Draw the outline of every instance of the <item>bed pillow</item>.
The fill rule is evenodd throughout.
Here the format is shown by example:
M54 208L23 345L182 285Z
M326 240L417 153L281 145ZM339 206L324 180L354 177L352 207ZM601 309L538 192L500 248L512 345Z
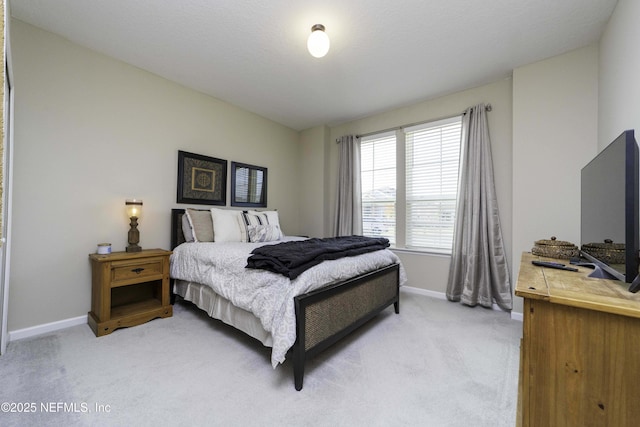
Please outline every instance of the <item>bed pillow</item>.
M185 212L182 216L182 230L185 241L190 243L195 241L194 240L193 233L191 223L188 214Z
M241 242L250 242L251 240L249 234L249 227L253 226L264 225L269 225L267 215L263 215L256 212L250 213L245 211L240 214L238 218L238 224L240 228L241 232Z
M247 226L247 231L249 242L255 243L259 242L263 242L276 241L280 240L282 235L281 231L278 225L270 225L251 225Z
M213 224L213 229L215 230L214 239L215 242L241 242L242 240L241 231L238 218L242 212L234 210L226 210L215 208L211 208L211 213L210 213Z
M210 212L205 210L187 209L186 213L191 229L194 242L214 242L214 231L212 219ZM185 238L187 237L185 233Z
M265 212L249 211L243 211L239 218L239 224L241 231L241 237L243 242L260 242L280 240L282 237L282 233L276 217L271 216L271 219Z
M269 224L272 225L277 225L280 230L281 236L281 238L284 238L284 234L282 230L282 228L279 223L279 216L277 211L273 210L274 211L248 211L248 213L253 214L261 214L266 215Z

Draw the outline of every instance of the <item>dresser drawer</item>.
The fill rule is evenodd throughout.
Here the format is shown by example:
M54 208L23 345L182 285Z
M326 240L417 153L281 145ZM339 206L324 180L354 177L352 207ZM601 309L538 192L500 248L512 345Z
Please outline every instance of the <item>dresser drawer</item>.
M138 262L124 261L113 262L111 270L111 281L116 282L129 281L139 279L146 279L152 276L158 276L163 274L163 258L152 258L136 261Z

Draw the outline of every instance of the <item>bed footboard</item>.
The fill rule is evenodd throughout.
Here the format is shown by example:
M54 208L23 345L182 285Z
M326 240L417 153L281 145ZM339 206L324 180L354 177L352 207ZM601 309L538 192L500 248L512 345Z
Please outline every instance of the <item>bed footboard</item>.
M297 338L293 348L294 381L296 390L301 390L303 385L304 365L307 357L311 357L327 348L374 317L388 306L394 304L395 312L399 314L399 265L395 264L344 282L302 295L295 298L296 326Z

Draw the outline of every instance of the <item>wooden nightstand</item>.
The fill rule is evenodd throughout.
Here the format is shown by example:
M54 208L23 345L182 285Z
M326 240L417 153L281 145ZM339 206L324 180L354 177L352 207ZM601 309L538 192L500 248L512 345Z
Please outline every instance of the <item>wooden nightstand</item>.
M93 254L89 255L92 268L92 301L91 310L88 314L88 324L98 337L109 334L118 328L138 325L158 317L172 317L172 307L169 301L169 258L172 252L160 249L152 249L134 253L116 252L105 255Z

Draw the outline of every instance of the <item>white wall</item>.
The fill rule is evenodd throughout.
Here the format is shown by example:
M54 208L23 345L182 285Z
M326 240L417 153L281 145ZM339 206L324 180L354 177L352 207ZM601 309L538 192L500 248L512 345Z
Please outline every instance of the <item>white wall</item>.
M638 43L640 39L640 1L634 0L619 0L600 42L600 59L598 124L599 122L598 143L599 151L604 148L626 129L635 129L636 139L640 142L640 59Z
M327 160L327 147L329 143L329 128L325 126L319 126L300 133L299 181L298 198L300 202L300 234L312 237L328 237L333 235L325 231L325 212L328 194L326 190L325 167Z
M502 228L508 258L510 259L512 226L511 212L512 182L511 153L512 119L511 115L512 105L511 79L505 79L498 82L409 106L344 124L331 129L331 141L345 134L361 134L423 121L433 120L461 113L467 108L482 102L492 104L493 110L488 116L494 167L494 175ZM409 286L437 292L445 293L450 261L450 256L432 255L413 252L397 251L407 271ZM339 155L337 144L329 144L329 162L326 174L328 185L330 210L328 211L333 212L335 201L337 166ZM508 259L510 267L512 261Z
M90 310L91 281L88 254L95 251L97 242L111 242L115 250L125 250L128 225L124 212L124 199L135 196L144 200L144 212L139 225L142 248L169 248L170 208L185 206L176 204L177 152L181 150L268 167L268 204L279 210L284 231L289 234L299 233L297 192L298 132L133 67L72 44L59 37L18 21L13 21L11 30L16 99L15 106L15 130L13 222L13 238L8 326L10 331L84 315Z
M530 251L536 240L554 237L580 245L580 170L596 154L598 109L598 48L594 45L516 69L513 74L513 251L512 259L516 263L514 273L518 273L520 256L523 251ZM522 300L518 298L514 310L522 313Z

